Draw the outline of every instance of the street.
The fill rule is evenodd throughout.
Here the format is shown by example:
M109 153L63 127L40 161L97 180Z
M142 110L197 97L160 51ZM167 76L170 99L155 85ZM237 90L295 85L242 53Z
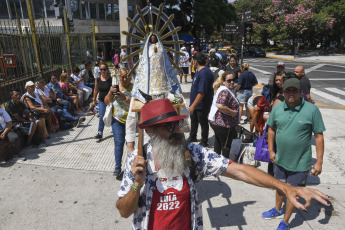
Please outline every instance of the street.
M317 102L317 106L328 108L345 108L345 64L331 63L295 61L272 58L247 58L243 60L249 63L250 67L249 71L251 71L260 79L259 83L263 85L268 83L268 78L271 73L275 71L276 65L279 61L285 62L285 72L292 72L297 65L301 65L304 67L306 75L311 82L312 89L311 90L311 96L313 100Z

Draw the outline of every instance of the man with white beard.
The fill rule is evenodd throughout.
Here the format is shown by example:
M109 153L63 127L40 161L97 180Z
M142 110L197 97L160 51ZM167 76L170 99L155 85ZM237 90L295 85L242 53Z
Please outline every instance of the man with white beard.
M259 186L274 189L283 192L296 208L305 210L310 206L312 197L328 207L328 197L319 191L302 187L294 187L288 184L284 183L253 167L236 163L204 147L190 143L186 143L180 129L186 116L178 115L170 101L166 99L160 99L148 103L143 106L141 111L142 121L138 126L146 131L150 138L145 155L147 159L142 156L137 156L137 149L128 155L121 186L118 193L119 199L116 204L122 217L127 218L134 213L132 229L202 229L202 210L195 183L208 176L225 176ZM187 167L185 150L189 151L192 161L192 167ZM306 200L305 206L297 201L300 196Z

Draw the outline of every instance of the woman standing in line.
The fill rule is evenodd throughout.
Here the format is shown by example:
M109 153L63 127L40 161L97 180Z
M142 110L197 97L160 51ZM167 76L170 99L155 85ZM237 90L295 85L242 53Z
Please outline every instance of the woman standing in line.
M243 112L243 108L245 104L246 108L246 115L247 117L244 123L248 122L250 118L250 114L247 105L248 99L252 96L253 92L253 89L252 91L254 85L258 84L256 77L252 72L248 71L249 67L249 63L243 63L241 66L241 72L240 76L238 80L238 84L236 90L237 94L237 98L240 103L240 119L241 119Z
M214 97L208 119L213 130L214 130L215 136L214 150L218 155L222 154L224 157L229 158L230 151L232 140L236 133L235 126L239 124L239 104L234 94L231 90L235 83L235 78L233 73L224 72L220 78L214 83L213 87L216 92ZM226 152L222 152L222 150L225 147L230 150Z
M121 174L122 159L125 140L125 125L129 109L131 97L131 93L133 86L131 79L128 75L128 69L121 69L119 79L119 91L115 86L111 86L109 92L104 99L104 103L108 106L111 102L113 106L112 130L114 139L114 144L115 146L114 150L115 156L115 170L113 174L117 176Z
M110 75L108 66L106 63L102 63L99 67L100 71L100 77L95 79L95 85L93 97L93 101L90 104L90 108L94 107L96 104L96 100L98 95L99 95L98 99L99 115L99 121L98 132L96 136L93 138L98 139L102 139L103 135L104 125L103 118L105 113L106 107L106 103L105 105L104 100L110 89L112 84L112 80Z

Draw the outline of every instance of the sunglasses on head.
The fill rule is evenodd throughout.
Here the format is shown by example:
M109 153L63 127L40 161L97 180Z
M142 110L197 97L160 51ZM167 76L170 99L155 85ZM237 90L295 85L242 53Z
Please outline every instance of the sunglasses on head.
M227 80L226 81L226 82L231 83L231 82L235 82L235 79L229 79Z
M107 69L100 69L100 71L107 71Z

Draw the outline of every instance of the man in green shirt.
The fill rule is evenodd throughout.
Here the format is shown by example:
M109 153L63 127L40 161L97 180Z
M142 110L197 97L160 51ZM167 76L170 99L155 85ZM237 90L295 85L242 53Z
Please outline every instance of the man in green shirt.
M305 187L309 170L312 168L311 175L320 175L322 168L324 149L324 142L323 133L325 129L320 111L316 106L304 100L301 96L301 88L299 78L290 78L285 81L283 89L285 101L276 105L272 111L267 122L268 128L268 141L270 158L274 165L274 177L282 181L295 186ZM282 209L282 205L284 197L283 193L276 191L276 207L262 214L264 219L280 218L284 218L280 223L278 229L289 229L289 220L293 212L294 208L290 201L286 201L285 217ZM316 163L312 166L312 160L311 141L313 131L315 138L317 157ZM276 152L274 149L274 142L276 142Z

